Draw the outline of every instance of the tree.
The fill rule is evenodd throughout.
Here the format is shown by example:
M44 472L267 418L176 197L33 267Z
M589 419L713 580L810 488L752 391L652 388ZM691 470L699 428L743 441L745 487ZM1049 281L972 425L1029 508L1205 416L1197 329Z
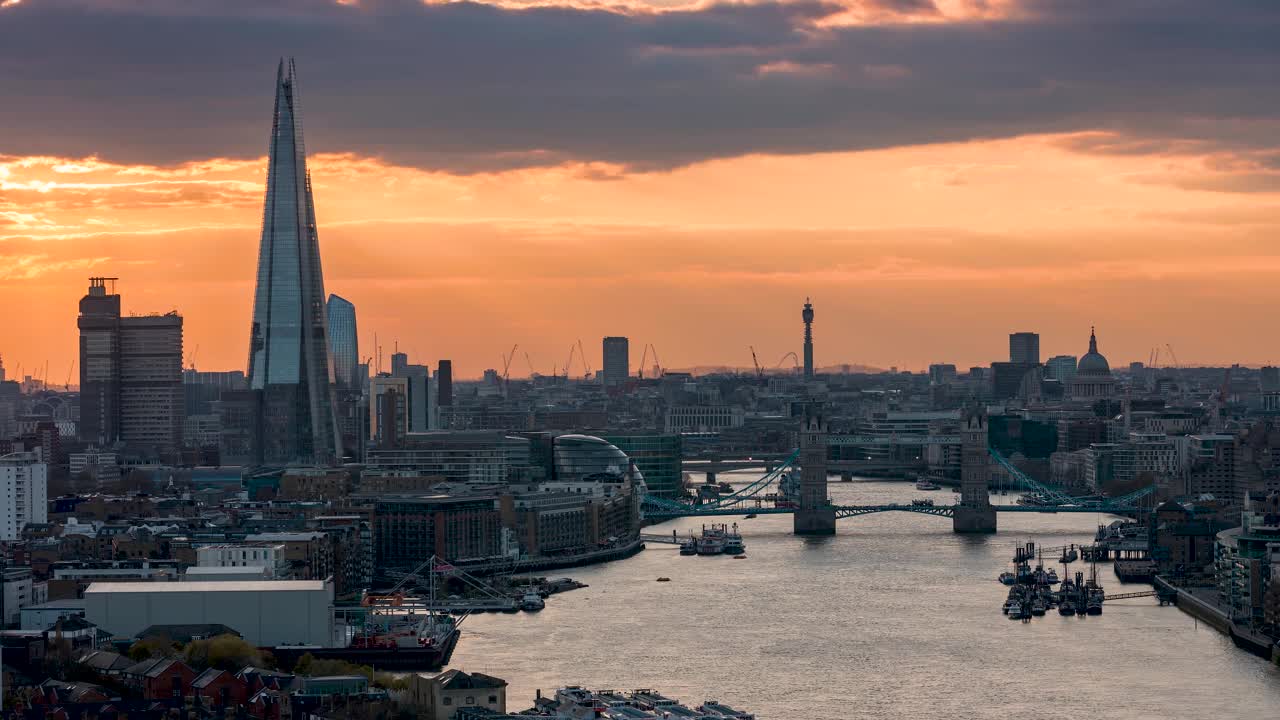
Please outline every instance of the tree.
M211 638L191 641L184 649L184 659L193 669L200 670L211 668L236 671L248 665L259 666L263 664L263 657L257 648L235 635L223 634Z
M161 657L173 654L177 648L169 638L165 637L150 636L133 643L128 652L129 658L139 662L154 657Z

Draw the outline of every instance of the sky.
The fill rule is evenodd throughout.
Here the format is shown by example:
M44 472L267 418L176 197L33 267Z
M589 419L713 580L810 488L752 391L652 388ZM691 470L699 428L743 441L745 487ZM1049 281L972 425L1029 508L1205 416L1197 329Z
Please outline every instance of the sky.
M1114 368L1171 345L1182 364L1280 363L1280 336L1271 329L1280 294L1280 119L1280 4L1270 0L810 0L776 2L523 0L476 2L261 0L0 0L0 354L10 375L48 364L50 383L75 382L76 310L89 276L116 276L126 312L181 312L188 360L204 370L245 369L276 67L281 56L295 57L327 290L357 305L362 357L401 348L417 363L452 358L457 376L477 376L518 343L511 376L561 369L578 338L596 370L604 335L630 336L633 368L651 342L663 366L751 365L750 346L768 368L801 346L803 300L815 303L815 362L919 370L936 361L967 367L1007 359L1008 332L1038 331L1043 355L1085 353L1091 325Z

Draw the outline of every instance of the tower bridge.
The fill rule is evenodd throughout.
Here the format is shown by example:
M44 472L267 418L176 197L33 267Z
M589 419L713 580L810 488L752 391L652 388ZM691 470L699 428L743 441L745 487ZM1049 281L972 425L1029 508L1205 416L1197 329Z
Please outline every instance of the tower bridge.
M988 444L986 416L979 411L964 416L960 441L963 447L960 501L952 505L905 504L833 505L827 493L828 458L827 453L828 436L821 418L807 417L800 433L800 447L763 476L726 496L696 504L647 495L643 503L645 517L658 521L682 517L709 517L754 514L792 514L795 535L834 535L837 520L885 512L903 512L951 518L956 533L995 533L998 513L1106 513L1131 516L1141 509L1140 502L1154 491L1154 485L1117 498L1077 497L1029 477ZM1040 505L994 505L990 503L989 482L992 465L1003 469L1017 486L1038 496ZM799 481L790 473L799 466Z

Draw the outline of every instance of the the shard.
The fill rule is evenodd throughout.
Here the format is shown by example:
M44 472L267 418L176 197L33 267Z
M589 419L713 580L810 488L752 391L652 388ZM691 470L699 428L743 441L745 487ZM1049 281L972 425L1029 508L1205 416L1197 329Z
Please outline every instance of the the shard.
M278 70L248 364L249 386L256 396L257 440L253 458L263 465L324 464L332 463L341 444L336 423L332 368L330 363L326 303L312 192L305 154L294 63L282 61Z

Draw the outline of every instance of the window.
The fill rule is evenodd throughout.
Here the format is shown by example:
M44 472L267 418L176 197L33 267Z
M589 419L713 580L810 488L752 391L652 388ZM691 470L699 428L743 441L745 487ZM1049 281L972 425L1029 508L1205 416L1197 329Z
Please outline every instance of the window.
M496 695L490 695L488 701L491 704L497 704L498 700Z
M453 701L454 700L450 697L444 697L443 700L443 705L448 706L452 705Z
M465 703L468 705L473 705L475 704L475 700L474 696L467 696L465 699Z

